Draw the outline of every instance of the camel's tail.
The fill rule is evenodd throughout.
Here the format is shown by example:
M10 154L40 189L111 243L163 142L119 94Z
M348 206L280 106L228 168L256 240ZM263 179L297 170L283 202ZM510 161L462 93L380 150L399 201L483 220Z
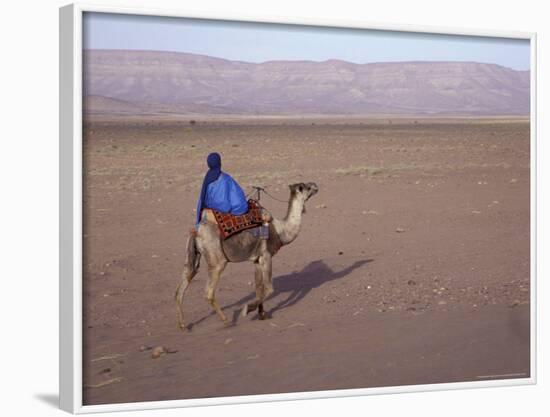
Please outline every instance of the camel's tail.
M201 253L198 250L196 242L196 235L192 232L188 239L187 246L187 254L186 265L188 269L188 273L192 274L194 276L197 272L199 268L200 264Z

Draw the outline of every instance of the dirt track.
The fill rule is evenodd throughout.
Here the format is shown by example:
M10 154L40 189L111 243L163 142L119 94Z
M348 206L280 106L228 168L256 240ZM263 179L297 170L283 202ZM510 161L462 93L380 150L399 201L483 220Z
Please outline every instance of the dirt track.
M298 119L203 121L196 122L161 120L90 121L85 125L85 302L84 399L86 404L176 399L476 380L529 376L529 122L503 119L394 120ZM187 230L191 227L206 155L214 149L223 155L223 167L245 187L262 185L279 198L287 198L289 183L315 181L321 190L308 204L301 234L293 244L283 248L274 260L274 296L265 304L272 316L271 320L239 319L233 313L252 298L253 265L229 264L222 278L217 298L236 325L225 329L204 298L205 270L200 272L186 296L184 307L191 330L183 336L177 328L173 295L181 273ZM264 197L263 203L277 216L283 216L287 206ZM174 352L152 360L150 347L163 346Z

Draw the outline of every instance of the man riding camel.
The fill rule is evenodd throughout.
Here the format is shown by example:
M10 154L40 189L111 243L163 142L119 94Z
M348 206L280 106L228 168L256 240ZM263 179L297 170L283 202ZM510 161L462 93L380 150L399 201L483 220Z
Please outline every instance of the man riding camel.
M283 246L292 243L299 233L306 202L319 191L315 182L289 184L290 193L286 217L282 219L272 219L268 212L252 199L248 202L241 187L228 174L221 172L221 158L218 153L208 155L207 162L209 169L204 179L197 206L196 226L198 230L193 229L187 241L187 256L181 280L176 290L178 322L181 331L186 329L183 311L183 297L193 278L198 272L201 256L204 256L208 267L208 280L206 288L206 298L222 322L227 323L227 318L216 300L215 293L222 273L228 263L252 261L255 266L256 297L251 303L245 304L240 314L244 316L257 310L260 320L268 317L263 303L273 293L272 274L272 259ZM241 233L250 228L260 233ZM212 222L208 217L215 217ZM233 221L236 216L240 221ZM228 235L233 237L224 240ZM205 209L210 209L203 215ZM224 221L228 216L229 222Z
M208 155L207 160L208 170L204 178L203 183L197 205L197 213L195 227L197 230L201 219L202 210L206 208L213 209L225 213L236 215L240 215L245 214L248 210L248 203L244 191L234 179L228 174L221 171L221 156L215 152Z

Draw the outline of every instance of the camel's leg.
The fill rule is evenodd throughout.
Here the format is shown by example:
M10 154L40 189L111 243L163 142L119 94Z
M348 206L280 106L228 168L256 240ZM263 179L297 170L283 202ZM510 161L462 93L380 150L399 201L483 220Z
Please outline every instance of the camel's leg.
M262 261L260 263L262 270L262 275L263 283L262 287L263 293L258 306L258 313L261 320L268 318L264 310L263 302L273 293L272 276L272 258L270 254L266 252L266 255L262 257Z
M175 296L177 307L178 319L178 323L181 330L185 330L185 324L183 314L183 308L182 304L184 295L191 281L198 271L200 265L201 253L198 251L196 239L196 234L192 233L189 237L187 243L185 266L182 275L182 279L176 290Z
M259 258L256 266L255 275L256 297L254 302L247 304L243 310L243 316L245 316L249 313L258 309L259 316L262 320L266 318L266 316L263 305L264 300L273 292L273 289L271 281L272 267L271 255L267 253Z
M254 302L248 304L243 308L242 313L243 317L249 313L256 310L259 304L259 300L262 296L264 291L263 287L262 270L259 262L255 264L255 282L256 298Z
M209 266L209 278L206 289L206 297L208 301L216 312L222 321L227 325L227 319L215 299L215 292L220 279L221 275L227 264L227 260L224 260L214 265Z
M176 303L177 304L178 322L179 327L183 332L185 329L185 325L183 313L183 298L185 293L188 288L191 281L197 273L199 271L188 264L186 264L183 271L182 275L182 279L177 287L175 295Z

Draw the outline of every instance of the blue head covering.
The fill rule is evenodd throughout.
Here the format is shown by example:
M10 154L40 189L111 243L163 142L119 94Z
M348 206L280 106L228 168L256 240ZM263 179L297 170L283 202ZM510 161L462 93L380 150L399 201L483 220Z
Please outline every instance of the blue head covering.
M209 184L217 180L221 173L221 157L218 153L214 152L209 154L207 158L207 164L209 168L204 178L197 206L197 211L196 224L200 223L202 209L205 203L206 192Z

